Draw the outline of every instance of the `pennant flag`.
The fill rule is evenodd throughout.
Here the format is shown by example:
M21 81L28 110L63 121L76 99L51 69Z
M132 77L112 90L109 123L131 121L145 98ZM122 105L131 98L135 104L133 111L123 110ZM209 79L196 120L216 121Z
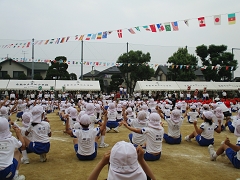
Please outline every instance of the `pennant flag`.
M71 38L70 37L69 35L66 39L66 42L69 42L67 41Z
M78 62L75 63L78 64Z
M229 25L237 23L236 22L236 20L235 13L231 13L233 14L228 14L228 21Z
M31 42L28 42L26 46L27 48L30 47Z
M68 64L70 64L70 60L69 59Z
M141 26L147 31L151 31L148 25L144 26Z
M49 43L49 44L53 44L54 40L55 39L51 39Z
M189 20L184 20L184 22L188 27L189 25Z
M155 25L157 26L157 27L160 32L165 30L164 26L160 23Z
M171 22L173 30L174 31L178 31L179 30L178 26L178 22L176 20L175 22Z
M99 32L97 35L97 39L102 39L102 32Z
M122 29L118 30L117 29L118 37L121 38L122 38Z
M170 23L164 23L166 31L171 31L171 28Z
M127 30L132 34L135 34L134 30L131 28Z
M108 35L112 34L113 31L108 31Z
M155 24L151 24L153 25L149 25L152 32L157 32L156 29L156 28Z
M91 35L93 34L88 34L85 40L90 40L91 39Z
M80 41L82 41L84 37L84 35L81 35L79 38Z
M230 69L229 68L229 66L226 66L226 70Z
M74 62L73 60L72 64L76 63Z
M214 24L217 25L221 25L221 15L215 15L214 18Z
M43 43L43 40L42 40L37 44L40 45Z
M77 34L75 37L75 40L78 40L79 38Z
M206 26L205 21L205 17L200 17L198 18L199 24L200 27L205 27Z
M104 33L103 31L102 38L103 39L107 38L107 31L105 31Z
M56 39L55 44L59 44L60 43L60 39L62 38L57 38L57 41Z
M138 26L134 28L137 29L135 30L140 31L140 28Z
M63 37L60 43L64 43L65 39L65 37Z
M92 40L96 39L97 34L92 34L91 40L92 38Z
M44 44L46 44L44 45L48 44L49 40L46 40Z

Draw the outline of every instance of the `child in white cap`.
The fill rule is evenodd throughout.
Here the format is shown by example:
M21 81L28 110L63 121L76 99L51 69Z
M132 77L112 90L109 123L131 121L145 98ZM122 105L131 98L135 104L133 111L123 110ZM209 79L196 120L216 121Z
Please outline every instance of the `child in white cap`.
M183 118L181 116L181 111L176 109L174 110L173 110L170 116L170 119L166 119L166 120L168 124L168 134L165 133L163 139L164 137L165 142L169 144L180 144L181 142L181 134L180 129L183 122Z
M101 129L105 128L107 120L106 119L107 114L105 111L104 118L104 122L102 126L100 128L98 127L90 129L89 126L91 123L91 121L89 115L85 114L83 114L80 118L80 124L82 127L83 128L76 131L73 131L73 135L77 137L73 139L74 147L76 154L79 160L94 160L97 155L97 149L98 145L97 143L100 133Z
M231 143L230 142L229 138L226 138L226 139L221 145L215 153L214 148L212 145L210 145L208 147L210 156L210 160L215 161L217 157L225 152L225 153L235 168L240 169L240 122L239 120L236 124L234 134L238 137L236 145Z
M214 131L216 131L218 133L222 132L221 131L221 122L219 119L218 124L218 125L213 122L214 114L210 111L204 111L203 114L203 118L204 122L203 122L198 129L197 125L197 121L194 121L193 123L195 131L193 131L189 136L188 134L185 138L186 141L190 142L193 137L194 139L194 136L196 140L200 146L207 146L211 144L214 144Z
M189 123L194 123L192 122L197 121L197 116L198 118L199 114L196 109L196 107L197 106L194 105L190 106L190 107L189 111L185 113L183 117L185 118L187 115L187 119Z
M97 180L99 175L101 171L105 165L109 164L108 180L124 180L128 179L135 180L147 180L147 178L154 180L156 179L148 165L145 161L143 157L144 153L143 149L139 146L136 148L130 143L122 141L120 141L115 144L110 152L105 153L104 157L102 159L93 170L88 178L88 180Z
M108 106L108 110L107 108L108 113L108 117L107 115L108 120L106 126L106 132L108 132L112 129L116 132L118 133L119 132L118 128L120 125L118 121L117 123L117 111L114 103L109 103Z
M162 144L164 132L164 129L161 124L161 118L159 114L157 113L151 113L149 117L148 127L140 129L135 128L131 127L125 122L123 121L124 126L128 128L130 130L136 133L142 134L146 134L146 151L144 155L144 159L148 161L152 161L159 160L161 155L162 148Z
M25 180L25 176L24 175L20 175L18 174L21 160L21 154L19 150L15 150L17 149L24 145L24 141L21 135L21 131L18 127L14 126L12 126L14 130L16 133L16 135L19 140L16 139L12 134L9 129L9 124L7 119L2 117L0 117L0 150L1 148L0 155L0 179L3 180L11 179L16 180Z
M49 152L50 148L50 141L49 137L51 137L51 132L50 125L48 122L44 121L42 121L43 108L39 105L36 105L32 110L32 120L31 124L28 128L25 133L26 137L23 137L25 142L25 144L26 146L21 148L23 157L22 159L22 163L27 164L29 164L29 159L27 154L26 147L27 147L30 152L34 152L36 154L40 155L40 160L41 162L45 162L47 161L46 154ZM32 135L32 141L30 141L27 137L30 132Z
M232 115L232 120L227 122L227 126L228 126L230 132L233 133L234 133L235 128L237 121L240 121L240 110L239 108L237 115L233 116Z

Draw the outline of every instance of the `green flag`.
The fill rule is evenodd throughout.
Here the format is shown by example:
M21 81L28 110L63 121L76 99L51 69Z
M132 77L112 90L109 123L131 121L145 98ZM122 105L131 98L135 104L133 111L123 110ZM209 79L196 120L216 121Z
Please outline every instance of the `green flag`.
M166 32L167 31L171 31L171 27L170 23L164 23L165 27Z
M40 90L42 90L42 86L38 86L38 90L42 91Z

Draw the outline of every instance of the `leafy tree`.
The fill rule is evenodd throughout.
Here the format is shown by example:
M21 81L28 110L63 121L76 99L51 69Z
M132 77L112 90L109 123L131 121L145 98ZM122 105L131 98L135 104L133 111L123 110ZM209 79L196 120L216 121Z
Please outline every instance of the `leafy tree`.
M209 81L211 80L216 81L231 81L232 77L231 66L233 66L232 72L236 70L238 64L237 60L234 60L234 56L231 52L226 52L227 48L227 46L223 45L211 45L208 47L204 45L203 45L196 47L196 52L197 54L200 58L202 62L202 65L208 67L202 71L206 80Z
M18 77L19 80L27 80L27 76L23 73L21 73Z
M51 61L51 65L48 69L47 71L46 78L44 79L49 80L53 79L66 80L70 80L70 76L67 70L68 68L68 64L66 63L67 59L67 58L63 56L59 56L57 57L56 57L54 61Z
M34 74L34 78L32 79L37 80L43 80L43 78L40 73L36 73L38 74Z
M196 76L194 72L196 70L197 62L198 62L196 57L193 55L189 54L187 48L179 48L177 52L173 53L174 54L170 57L169 58L167 62L170 63L174 64L174 68L169 68L168 76L171 77L172 80L177 81L190 81L196 79ZM175 68L177 64L178 66L182 65L186 65L185 68Z
M77 75L74 73L70 73L69 76L70 76L70 80L77 80Z
M151 78L154 74L154 69L149 67L147 63L150 62L151 58L150 54L149 52L145 54L140 51L134 51L132 50L127 53L122 54L119 58L118 57L117 63L123 63L119 68L120 72L121 71L126 84L127 84L128 90L130 89L130 93L132 93L137 81L147 80Z
M10 75L8 74L7 74L3 76L3 79L11 79Z
M121 75L117 74L115 74L111 76L110 87L110 91L118 91L119 87L119 85L123 83L124 81L124 80Z

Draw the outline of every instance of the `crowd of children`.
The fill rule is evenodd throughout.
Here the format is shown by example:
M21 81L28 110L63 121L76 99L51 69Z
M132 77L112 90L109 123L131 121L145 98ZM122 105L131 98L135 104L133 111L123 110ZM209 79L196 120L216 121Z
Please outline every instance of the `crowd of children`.
M227 129L240 138L240 110L238 99L231 100L215 98L214 101L210 100L199 101L195 100L178 100L174 106L170 99L166 99L158 102L153 99L145 100L123 100L115 101L112 99L91 99L87 102L83 100L79 99L77 103L73 101L63 100L62 101L54 100L37 99L33 100L24 99L12 100L7 97L6 99L1 101L0 108L0 149L0 179L25 179L24 175L19 175L18 171L20 163L29 164L28 153L32 152L40 156L40 162L47 162L47 154L50 149L50 144L51 130L47 113L53 113L57 108L57 114L65 127L63 132L73 137L73 144L76 155L79 160L91 160L96 159L98 148L105 148L109 146L105 141L105 137L111 131L117 133L121 133L119 127L123 126L130 130L129 137L129 143L123 142L118 142L112 149L111 153L102 159L104 162L94 169L90 176L96 179L104 164L110 164L108 177L125 177L127 174L133 177L144 177L144 179L155 179L153 174L144 161L154 161L160 159L162 152L163 141L169 144L180 144L182 140L181 128L184 118L187 117L187 122L193 124L193 132L188 134L184 139L189 142L194 138L200 146L208 146L211 160L215 160L221 154L225 153L236 168L240 168L240 139L238 138L237 146L231 143L228 138L224 141L216 153L213 148L214 140L214 130L218 133ZM132 176L132 172L120 172L113 170L121 165L121 153L118 158L115 154L126 147L134 156L134 161L139 160L133 167L139 172L139 176ZM19 126L10 118L12 113L16 113L17 120L21 121L23 125ZM16 138L11 135L11 127L16 133ZM198 128L197 124L201 118L203 121ZM233 117L232 113L237 111L237 115ZM8 143L11 149L5 148ZM168 126L163 125L164 120ZM138 150L133 151L134 146ZM138 155L143 158L137 158Z

